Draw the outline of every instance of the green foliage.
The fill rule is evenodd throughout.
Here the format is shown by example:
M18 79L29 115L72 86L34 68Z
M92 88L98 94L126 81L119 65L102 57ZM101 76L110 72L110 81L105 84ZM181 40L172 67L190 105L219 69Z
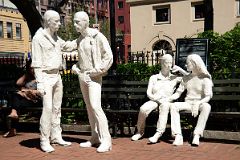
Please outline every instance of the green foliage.
M72 13L71 20L70 22L66 23L66 25L61 27L58 32L58 34L62 39L67 40L73 40L78 38L79 37L79 33L77 33L75 29L73 20L74 16L74 14L78 11L85 11L86 9L84 5L80 5L74 10L76 11ZM89 26L91 26L95 23L95 19L94 18L90 16L89 19Z
M118 64L117 67L116 72L120 77L121 78L125 80L137 80L141 81L148 80L151 75L154 74L158 73L160 71L160 67L159 65L151 66L146 65L148 64L136 63L129 63L125 64Z
M79 37L79 33L77 33L73 24L73 22L69 23L65 24L67 25L61 27L58 32L59 37L60 37L64 40L73 40L78 38Z
M76 32L74 25L73 18L75 17L73 17L75 13L73 13L71 19L71 21L67 23L66 24L66 25L61 27L58 32L58 34L62 39L67 40L73 40L79 37L79 33ZM110 40L110 24L108 20L102 20L104 21L99 21L100 27L100 31L105 35L108 40ZM95 23L95 18L91 16L89 18L89 26L92 27L96 22ZM77 10L78 11L84 10L84 8L80 6Z
M231 77L233 73L240 73L239 65L240 63L240 26L236 26L231 30L221 35L212 31L203 32L198 35L199 38L210 38L209 51L211 70L214 79L225 78L223 79L229 78L233 78Z
M103 20L105 21L100 22L100 29L101 33L103 33L106 37L108 40L109 42L110 40L110 22L107 20Z

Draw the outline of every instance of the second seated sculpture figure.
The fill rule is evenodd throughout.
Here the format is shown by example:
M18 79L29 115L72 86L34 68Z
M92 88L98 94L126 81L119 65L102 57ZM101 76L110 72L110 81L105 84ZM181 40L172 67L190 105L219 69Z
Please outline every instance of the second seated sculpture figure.
M61 106L63 91L63 86L61 76L59 71L63 66L62 52L61 51L64 44L63 40L57 36L57 32L60 26L60 17L57 11L49 10L45 12L43 19L44 19L44 28L40 28L35 34L32 41L32 66L34 70L37 83L37 90L42 94L43 107L42 114L40 120L40 145L41 149L45 152L53 152L54 148L49 143L56 143L63 146L67 146L71 145L71 142L67 142L63 140L61 134L62 130L60 126L61 110Z
M181 68L177 66L172 67L173 63L173 58L170 54L166 54L161 57L161 71L157 74L151 76L149 80L147 92L147 95L150 100L146 102L140 107L140 111L138 116L137 129L137 133L130 138L134 141L138 140L143 136L145 128L145 122L147 117L150 113L152 111L158 108L159 106L159 118L157 124L157 128L156 132L154 136L149 138L150 143L156 143L161 136L165 131L166 126L169 112L169 102L165 101L166 98L170 97L173 93L177 85L181 81L182 77L175 75L171 74L171 69L173 71L172 72L176 72L180 71L183 75L189 74Z
M106 116L101 106L101 96L102 76L106 74L108 70L111 66L113 62L113 57L111 49L109 44L105 36L96 29L89 28L89 18L86 12L81 11L74 14L74 24L76 31L80 33L79 37L75 42L77 46L79 56L79 60L77 64L73 65L72 69L74 73L78 74L79 78L80 86L86 106L88 114L89 121L91 128L91 136L90 140L86 142L80 143L80 147L91 147L99 144L101 145L97 148L97 152L105 152L110 151L112 147L111 136L109 132L108 124Z
M199 113L197 124L194 131L194 137L192 143L193 146L199 146L199 140L200 136L203 136L203 133L211 108L210 104L208 103L211 98L213 94L212 90L213 84L211 77L202 59L198 54L192 54L187 57L186 64L187 70L192 73L188 75L183 77L179 87L175 93L168 100L175 100L180 97L184 90L188 90L185 98L185 102L176 102L171 105L171 124L172 134L175 138L173 145L183 145L183 138L181 130L180 120L180 116L179 111L184 110L188 110L192 112L192 116L197 117Z

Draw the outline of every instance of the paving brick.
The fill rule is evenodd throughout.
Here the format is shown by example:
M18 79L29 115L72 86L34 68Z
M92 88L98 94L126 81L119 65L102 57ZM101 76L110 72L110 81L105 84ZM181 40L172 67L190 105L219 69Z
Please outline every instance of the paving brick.
M39 145L39 133L29 133L21 132L15 137L10 138L6 138L0 137L0 159L3 160L79 160L83 160L87 159L94 160L160 160L158 159L167 160L201 160L205 159L210 160L239 160L240 154L240 145L235 143L226 142L218 141L202 141L199 147L192 147L186 142L184 142L184 145L176 147L171 145L172 140L163 140L156 144L148 144L148 139L144 137L141 141L132 142L129 137L113 138L113 150L109 152L105 153L96 153L96 148L80 148L78 143L88 140L91 136L77 133L75 134L64 134L64 139L72 142L72 146L69 147L55 146L54 147L56 151L52 153L45 153L40 150Z

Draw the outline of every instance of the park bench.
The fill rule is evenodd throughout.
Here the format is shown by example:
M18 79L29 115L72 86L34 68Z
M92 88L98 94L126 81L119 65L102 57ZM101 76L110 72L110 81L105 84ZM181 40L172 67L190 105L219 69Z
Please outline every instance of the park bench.
M148 81L127 81L123 80L121 81L116 79L114 80L103 80L102 97L102 104L103 108L106 113L111 127L114 135L121 134L125 133L124 127L128 128L128 133L133 135L131 127L135 126L137 122L137 116L141 105L148 100L146 93ZM212 108L207 125L205 133L206 138L212 138L216 137L223 138L222 135L231 133L232 130L235 136L227 137L227 139L240 140L239 134L240 104L240 79L231 79L229 80L214 80L213 97L210 102ZM186 125L190 125L194 126L195 124L192 123L194 118L192 117L190 112L186 111L181 111L181 119L187 119ZM148 118L149 125L156 124L158 116L158 111L154 111ZM79 89L78 91L79 93L74 95L72 92L69 96L65 95L67 97L72 96L76 98L82 97ZM72 90L71 87L67 87L69 91ZM72 83L71 85L76 87L76 84ZM217 133L220 135L212 135ZM64 110L64 104L63 107Z
M128 134L134 134L132 128L134 128L137 122L137 116L141 105L148 100L146 93L148 81L134 81L103 79L102 96L102 106L107 116L109 122L109 126L113 135L116 136L119 134L125 134L127 129ZM209 138L218 138L234 140L240 140L239 132L240 108L240 79L231 79L229 80L214 80L213 97L210 102L212 109L207 123L206 130L204 133L204 137ZM87 114L84 104L79 86L79 83L77 79L73 81L70 77L69 80L63 79L64 87L64 91L62 109L62 114L69 114L70 118L74 113L76 121L80 121L84 120L87 121ZM190 112L181 112L181 119L186 120L186 124L191 125L193 119ZM158 116L158 111L154 111L148 118L151 126L151 124L156 124ZM34 111L41 114L41 107L29 107L27 108L23 108L22 113L30 112ZM230 133L230 137L226 136Z
M130 132L130 127L135 125L139 108L147 99L146 90L147 86L147 82L135 81L108 80L103 80L102 93L102 107L105 112L109 122L109 126L113 135L115 136L120 133L120 134L124 134L124 127L127 126ZM64 94L63 99L62 112L68 111L72 111L81 112L86 114L86 110L82 100L82 95L79 86L78 81L68 81L70 82L65 82L64 87Z
M211 99L210 103L212 107L208 122L207 123L206 130L204 133L204 137L207 138L235 140L240 140L240 79L231 79L227 80L214 80L213 94L213 98Z

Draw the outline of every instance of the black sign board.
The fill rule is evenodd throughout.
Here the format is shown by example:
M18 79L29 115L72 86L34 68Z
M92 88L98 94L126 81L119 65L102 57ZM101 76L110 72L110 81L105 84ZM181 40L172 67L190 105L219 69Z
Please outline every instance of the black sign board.
M181 67L186 70L185 63L186 65L186 59L189 54L198 54L203 60L207 67L208 69L208 44L209 40L207 39L193 38L189 39L185 38L187 39L177 39L176 44L176 55L175 64Z

